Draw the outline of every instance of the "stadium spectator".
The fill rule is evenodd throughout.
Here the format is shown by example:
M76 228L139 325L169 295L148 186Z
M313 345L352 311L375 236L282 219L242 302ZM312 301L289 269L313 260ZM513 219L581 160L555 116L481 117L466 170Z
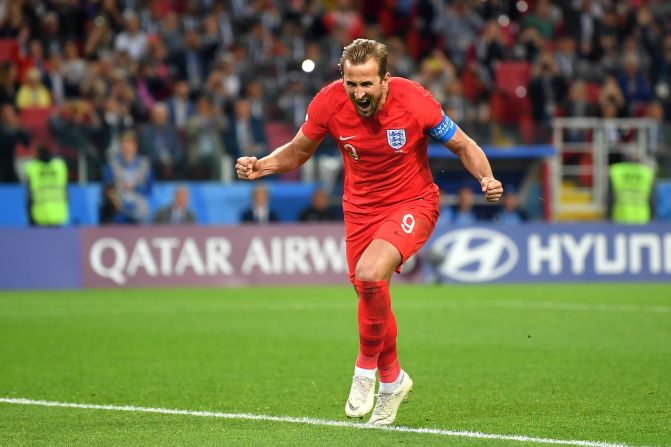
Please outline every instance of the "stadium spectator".
M87 70L87 65L84 59L80 57L78 47L75 41L71 40L65 43L64 58L62 62L62 73L65 83L66 96L70 97L79 96L79 86L85 78Z
M487 68L489 77L493 78L495 68L498 62L504 59L507 53L505 38L501 27L497 20L491 20L485 23L480 39L475 43L475 49L477 60Z
M48 65L48 70L44 78L45 86L51 93L54 105L62 105L66 100L66 96L77 96L78 92L72 92L68 87L63 71L61 58L58 53L54 53L49 56Z
M430 91L436 100L442 104L446 99L446 89L455 79L457 75L456 68L440 49L435 49L432 53L421 62L418 73L412 78L417 82Z
M502 224L517 224L528 220L528 216L524 210L520 208L519 200L517 194L513 188L508 188L503 196L503 207L494 217L494 222Z
M627 160L609 165L608 211L608 216L614 223L631 224L646 224L654 217L654 185L655 177L654 170L649 166L640 162L633 157L629 156Z
M189 191L185 186L180 186L175 189L172 203L161 208L156 213L153 220L155 224L170 224L174 225L187 224L192 224L196 223L196 219L194 213L189 207Z
M17 81L17 66L9 61L5 61L0 64L0 104L9 103L15 104L16 95L20 86Z
M110 54L114 48L114 31L110 26L109 21L105 15L99 15L93 19L92 26L87 34L83 49L83 53L86 58L90 60L98 57L102 54Z
M617 149L622 140L622 130L617 126L613 120L619 117L619 113L617 105L614 100L608 100L601 104L600 115L604 120L603 128L605 143L609 149L609 164L615 163L622 160L621 154L613 149Z
M131 10L124 11L124 30L116 36L115 43L115 49L121 52L128 54L132 60L136 62L141 60L147 54L147 36L140 28L140 23L137 14Z
M43 108L51 106L52 102L50 92L42 82L40 72L38 69L33 67L29 69L26 75L26 79L19 89L16 96L16 106L21 109L30 108Z
M399 36L393 36L388 39L387 44L389 48L389 68L391 72L403 77L411 77L415 70L415 62L408 53L405 42Z
M133 131L128 131L121 136L121 149L120 154L110 160L103 170L103 183L113 183L119 198L120 210L115 216L115 223L137 223L144 222L148 217L149 210L147 200L151 192L153 179L151 164L145 156L138 154L138 147L137 138Z
M99 208L99 213L98 220L100 225L113 224L119 224L126 223L127 220L123 213L123 205L121 201L120 196L114 183L105 183L102 188L101 204Z
M66 40L73 40L82 43L86 35L89 15L91 11L88 4L72 0L68 1L61 2L56 6L54 4L51 10L56 13L58 20L58 32ZM108 0L101 3L110 3Z
M246 98L242 98L235 101L234 110L227 133L226 146L229 150L230 154L236 157L240 155L251 156L261 156L267 154L267 139L262 121L258 118L252 116L250 102Z
M483 25L483 20L473 9L472 5L466 0L455 0L445 4L444 8L444 13L439 16L443 19L438 25L438 29L442 29L447 52L451 62L459 69L464 67L468 50L477 37Z
M181 47L183 40L179 26L179 18L176 11L169 11L159 23L159 36L166 46L169 54L175 54Z
M200 90L207 78L207 72L210 61L206 58L211 57L202 46L199 34L195 29L190 29L186 31L184 38L184 47L176 52L171 58L170 63L180 79L186 79L191 89L196 92L200 92Z
M142 105L145 110L151 110L158 100L167 96L168 86L168 80L157 72L157 65L149 61L147 62L141 62L137 64L134 79L134 88Z
M601 108L609 104L614 105L616 110L616 116L626 113L626 103L625 98L621 90L618 82L615 76L609 75L604 79L600 89L598 101Z
M574 2L566 2L564 10L564 23L566 26L565 34L575 36L577 40L578 57L593 61L598 58L598 43L600 19L603 11L599 2L588 0Z
M355 8L352 0L336 0L334 9L325 14L323 20L327 30L332 30L336 28L344 30L349 40L353 40L362 36L364 23L361 14Z
M25 82L28 72L32 69L37 70L39 79L42 79L46 73L46 62L42 42L36 38L31 38L27 45L27 55L21 49L19 52L19 56L17 61L19 70L18 75L21 82Z
M457 197L457 202L453 209L452 216L452 223L459 226L466 226L475 224L480 219L478 219L474 210L474 194L472 189L467 186L463 186L458 190Z
M30 224L37 226L63 226L69 221L69 211L67 187L68 183L68 172L65 162L61 159L53 156L49 148L41 144L37 149L36 158L28 162L25 167L27 188L28 188L28 213Z
M27 147L30 143L30 135L21 125L20 120L12 103L4 103L0 105L0 183L14 183L18 181L18 177L15 168L15 154L17 146L20 144Z
M208 97L203 95L198 98L195 115L189 119L186 129L188 153L188 164L191 178L204 178L212 180L220 180L222 173L222 159L227 156L222 136L227 127L227 120L219 110L213 105Z
M533 118L540 127L539 131L545 134L549 132L550 128L550 120L556 113L557 107L566 95L566 86L551 52L544 52L540 57L537 63L533 64L531 79L529 85L529 98L531 103Z
M287 122L295 127L299 126L303 123L309 102L311 98L305 91L305 87L303 81L298 73L291 73L288 87L281 95L278 102L278 106Z
M230 110L234 100L238 97L241 86L241 82L236 73L231 63L232 59L230 54L219 55L213 63L213 67L202 90L202 94L208 96L212 101L215 107L221 110Z
M53 11L48 11L42 15L39 37L43 48L48 56L51 56L55 54L61 55L64 50L64 42L68 33L60 29L59 16Z
M554 32L556 24L552 11L552 6L549 0L538 0L535 5L533 12L525 16L522 21L522 28L535 28L545 40L552 40L554 36Z
M212 6L212 12L211 16L215 18L217 27L219 34L221 43L224 48L228 48L233 44L235 37L233 22L230 11L227 10L227 5L223 2L215 2Z
M576 41L574 37L569 35L558 37L557 46L554 56L559 72L566 82L570 82L579 72L579 61L576 52Z
M22 2L3 2L4 12L5 14L2 21L0 21L0 37L7 38L15 38L26 29L25 26L25 21L23 15Z
M313 194L311 200L311 204L300 212L299 217L300 222L316 223L319 222L333 222L338 220L335 214L329 204L329 200L328 196L324 190L318 189Z
M267 223L278 222L278 215L271 209L269 202L269 193L267 187L264 185L257 185L254 189L252 195L252 203L251 207L243 212L240 218L241 222L246 223L266 224Z
M149 159L158 179L165 180L179 178L183 173L183 163L184 153L181 142L175 129L168 120L168 109L164 103L156 103L151 111L151 122L146 125L142 130L140 136L140 146L141 150Z
M631 52L623 55L623 66L618 75L619 84L631 113L636 116L639 106L646 103L652 99L652 89L650 80L646 73L640 68L640 59L637 53Z
M75 153L68 157L74 164L80 153L85 155L87 163L87 180L96 180L100 178L101 170L103 164L103 155L92 142L100 137L103 127L96 110L88 100L72 100L56 108L49 119L48 124L55 141L61 147Z
M671 151L671 124L665 118L665 113L663 103L660 101L653 101L648 106L646 113L647 117L651 119L654 124L649 137L649 147L648 154L653 155L668 157Z
M104 100L100 114L102 126L101 138L97 140L98 151L108 160L116 156L120 151L120 137L125 132L133 129L135 122L126 104L118 101L115 97L109 97Z
M248 80L244 88L244 92L243 96L249 101L250 107L250 112L252 117L262 122L267 115L265 109L264 92L262 83L255 79Z
M581 79L577 79L569 86L568 96L561 105L561 112L564 116L573 118L588 117L592 117L597 116L599 112L596 103L590 102L587 93L587 83ZM587 134L584 129L568 129L566 132L566 141L578 142L585 141Z
M190 88L188 82L185 80L178 80L175 84L173 94L167 99L166 104L168 108L168 112L170 123L179 132L184 130L188 121L195 114L195 107L193 102L190 97Z

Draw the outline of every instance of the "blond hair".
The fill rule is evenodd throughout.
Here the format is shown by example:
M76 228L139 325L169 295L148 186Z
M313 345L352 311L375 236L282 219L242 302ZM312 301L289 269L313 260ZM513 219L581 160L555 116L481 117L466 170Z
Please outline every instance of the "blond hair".
M352 65L364 64L369 58L374 58L378 64L378 72L381 78L385 77L387 73L387 61L388 53L386 45L377 41L368 39L357 39L344 48L340 61L338 65L342 76L344 76L344 65L345 61L349 61Z

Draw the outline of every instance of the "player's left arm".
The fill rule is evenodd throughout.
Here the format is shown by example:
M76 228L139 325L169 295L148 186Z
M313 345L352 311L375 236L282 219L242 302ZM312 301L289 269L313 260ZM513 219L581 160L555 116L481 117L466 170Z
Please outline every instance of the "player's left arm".
M443 143L448 149L458 156L465 167L471 174L477 178L487 201L494 202L498 201L503 193L503 188L501 182L495 179L489 162L483 151L477 143L458 127L450 139Z

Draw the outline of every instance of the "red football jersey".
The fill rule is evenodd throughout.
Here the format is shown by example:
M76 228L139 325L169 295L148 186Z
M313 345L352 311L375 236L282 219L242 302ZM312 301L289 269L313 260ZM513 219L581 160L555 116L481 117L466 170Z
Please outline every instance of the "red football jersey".
M328 131L340 148L344 162L344 185L343 210L349 217L364 216L376 210L423 197L436 197L438 189L433 180L428 161L428 131L442 141L446 132L451 138L457 127L444 115L440 105L429 92L415 82L403 78L393 77L389 81L389 89L386 101L378 113L369 118L363 118L358 114L345 89L342 80L335 81L322 89L310 103L302 132L311 140L321 140Z

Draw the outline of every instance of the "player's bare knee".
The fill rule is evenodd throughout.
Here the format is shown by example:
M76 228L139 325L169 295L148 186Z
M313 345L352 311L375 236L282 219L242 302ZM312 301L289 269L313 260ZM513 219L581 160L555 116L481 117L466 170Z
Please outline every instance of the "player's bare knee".
M359 263L356 268L355 272L355 276L357 280L362 281L370 281L370 282L386 280L387 273L382 269L375 265L371 265L366 263Z

